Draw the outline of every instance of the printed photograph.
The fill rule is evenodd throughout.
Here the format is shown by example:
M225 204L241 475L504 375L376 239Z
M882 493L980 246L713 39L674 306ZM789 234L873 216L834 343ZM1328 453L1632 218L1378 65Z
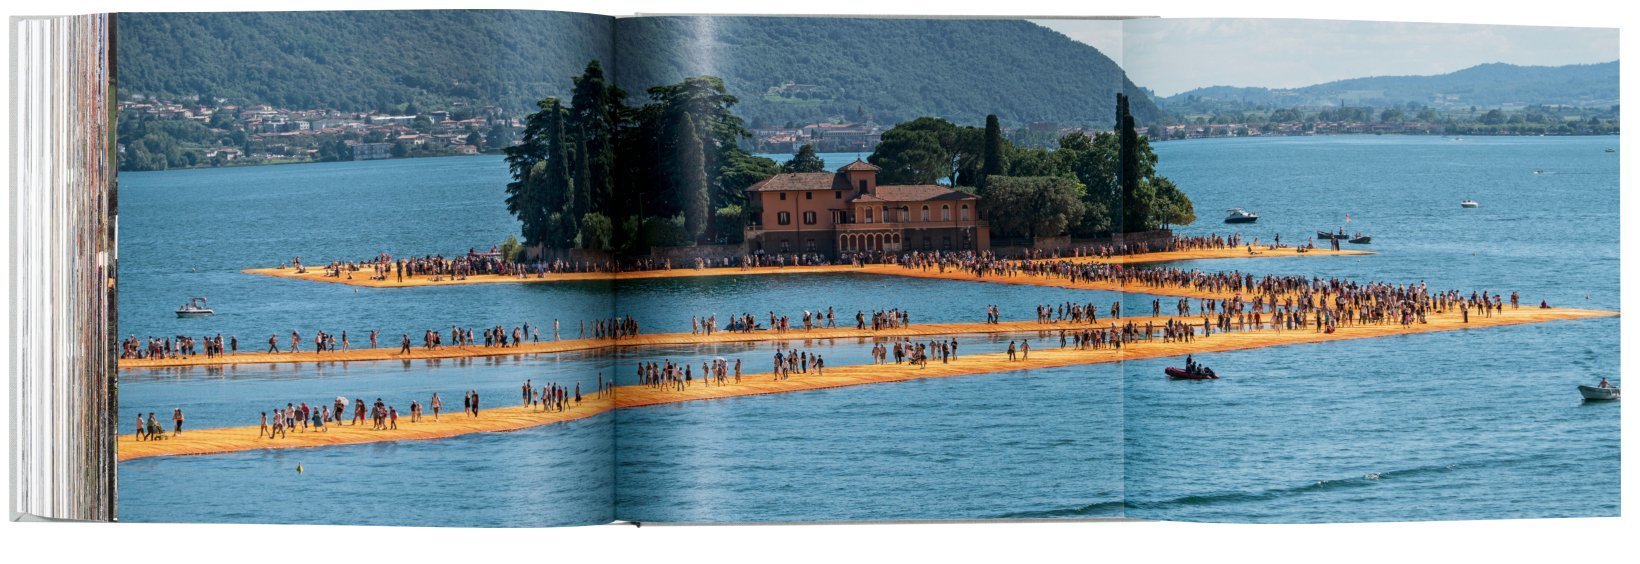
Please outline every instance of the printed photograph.
M1307 523L1617 516L1619 509L1619 69L1617 29L1244 19L938 19L843 17L654 16L625 18L552 12L450 11L119 14L118 23L118 516L121 521L508 527L643 523L1120 519L1242 523Z

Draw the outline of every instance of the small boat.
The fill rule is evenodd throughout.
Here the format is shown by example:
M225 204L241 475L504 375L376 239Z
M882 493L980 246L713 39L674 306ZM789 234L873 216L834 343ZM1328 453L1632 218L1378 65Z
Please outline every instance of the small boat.
M1191 372L1186 370L1173 367L1167 367L1164 371L1169 378L1187 380L1208 380L1217 379L1216 375L1210 368L1199 368L1196 372Z
M1478 208L1480 204L1476 201L1471 199L1467 199L1460 202L1460 206L1463 208Z
M1321 231L1317 231L1316 238L1325 240L1340 239L1348 239L1348 237L1342 233L1336 233Z
M1606 387L1604 388L1595 386L1579 385L1578 389L1582 396L1587 401L1603 401L1616 400L1620 399L1620 389L1615 387Z
M196 317L200 317L214 315L214 311L206 306L206 299L202 297L195 297L188 302L177 309L176 314L179 318Z
M1354 244L1370 244L1372 239L1371 235L1357 233L1354 237L1348 239L1348 242Z
M1613 148L1606 148L1605 147L1604 152L1609 153L1615 153L1617 149Z
M1241 208L1230 208L1227 215L1224 220L1224 223L1230 224L1249 223L1255 223L1259 218L1258 214L1254 212L1249 212Z

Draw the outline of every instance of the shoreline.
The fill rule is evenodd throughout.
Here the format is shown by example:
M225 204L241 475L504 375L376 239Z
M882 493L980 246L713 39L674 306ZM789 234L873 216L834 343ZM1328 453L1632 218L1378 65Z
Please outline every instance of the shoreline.
M1465 324L1457 312L1430 316L1428 323L1402 327L1397 323L1338 327L1334 333L1320 333L1311 328L1281 331L1262 329L1222 332L1185 342L1142 341L1127 344L1121 349L1080 349L1043 346L1031 352L1030 358L1009 362L1006 353L964 355L949 364L931 360L925 369L906 364L851 365L828 368L826 375L796 374L786 380L773 380L771 373L744 374L742 383L713 386L698 383L682 391L638 385L615 386L610 397L594 399L563 412L541 412L522 406L491 408L476 418L454 414L437 423L420 422L395 431L376 431L331 423L329 432L295 432L275 443L259 438L257 426L190 430L164 441L137 441L131 433L118 435L118 461L163 456L216 454L254 450L300 448L390 441L436 439L482 432L511 431L585 418L612 410L716 399L785 393L943 377L996 373L1293 345L1605 317L1620 316L1616 311L1523 308L1488 317L1473 317ZM1240 376L1225 375L1229 381Z

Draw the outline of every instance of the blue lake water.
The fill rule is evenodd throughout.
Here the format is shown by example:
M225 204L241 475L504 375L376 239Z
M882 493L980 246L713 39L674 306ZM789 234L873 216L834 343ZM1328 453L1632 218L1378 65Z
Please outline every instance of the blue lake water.
M614 518L662 521L745 521L1126 517L1243 522L1302 522L1616 515L1619 405L1581 404L1573 386L1618 373L1618 320L1605 319L1220 353L1201 358L1227 377L1217 382L1168 382L1159 375L1171 358L640 408L532 430L423 441L122 462L120 512L123 520L517 526L598 523ZM567 339L579 320L632 311L651 332L688 330L690 315L836 310L841 325L862 309L908 307L915 322L977 321L985 304L1000 304L1007 319L1027 319L1036 303L1125 301L1138 312L1149 296L846 274L622 281L617 304L604 284L512 284L441 288L370 289L250 276L238 271L302 257L308 264L377 254L454 254L494 244L517 227L499 204L506 171L497 157L482 156L121 174L121 335L234 334L250 349L271 332L348 330L356 347L370 328L393 334L443 326L563 322ZM1324 137L1159 142L1160 169L1193 196L1200 221L1178 231L1226 233L1220 209L1243 206L1264 216L1242 234L1288 241L1343 224L1374 234L1373 256L1195 262L1190 267L1330 276L1521 292L1523 299L1574 307L1618 308L1617 175L1616 138L1527 138ZM601 373L629 384L634 362L664 358L695 364L719 356L742 359L747 373L767 371L775 343L477 359L127 371L121 381L121 422L138 412L185 408L191 426L252 425L256 412L292 401L381 396L393 403L478 389L489 405L513 405L524 378L590 387ZM787 343L824 355L831 366L865 363L868 345L858 339ZM206 295L220 313L209 319L177 320L170 311L193 295ZM1011 336L962 336L964 354L999 350ZM1481 200L1481 209L1459 209L1463 198Z

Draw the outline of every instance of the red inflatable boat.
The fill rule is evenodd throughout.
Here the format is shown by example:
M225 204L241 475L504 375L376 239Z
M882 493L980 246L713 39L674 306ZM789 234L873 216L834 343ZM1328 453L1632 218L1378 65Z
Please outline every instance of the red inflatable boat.
M1217 379L1216 374L1209 369L1204 368L1197 372L1192 373L1182 369L1172 367L1168 367L1164 370L1168 377L1175 379L1200 380L1206 380Z

